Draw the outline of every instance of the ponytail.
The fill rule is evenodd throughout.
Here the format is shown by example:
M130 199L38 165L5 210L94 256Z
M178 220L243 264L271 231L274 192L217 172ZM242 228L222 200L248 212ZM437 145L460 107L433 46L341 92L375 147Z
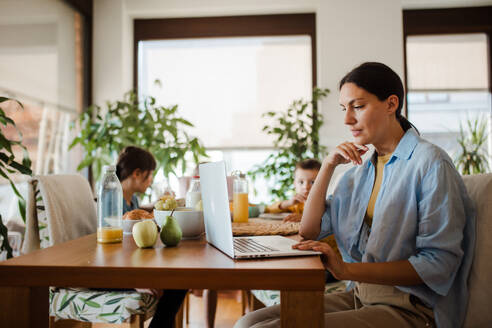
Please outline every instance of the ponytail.
M416 130L417 134L421 135L420 134L420 133L416 127L405 117L402 115L401 115L400 111L397 111L396 115L396 119L397 119L400 125L405 132L409 129L412 128Z

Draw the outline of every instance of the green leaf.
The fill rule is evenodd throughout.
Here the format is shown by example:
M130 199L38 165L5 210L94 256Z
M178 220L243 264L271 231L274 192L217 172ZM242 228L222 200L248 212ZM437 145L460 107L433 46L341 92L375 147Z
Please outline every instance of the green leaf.
M119 313L114 313L114 312L112 313L102 313L97 316L99 317L103 317L112 316L119 315Z
M64 311L62 310L65 309L76 296L76 294L72 295L70 298L66 299L66 298L68 295L69 294L65 294L63 299L62 300L60 307L59 306L58 312Z
M117 297L119 298L115 298L108 301L103 304L108 305L109 305L117 303L126 298L124 297Z
M95 302L88 299L79 298L83 303L91 307L96 308L100 308L101 306L101 305Z

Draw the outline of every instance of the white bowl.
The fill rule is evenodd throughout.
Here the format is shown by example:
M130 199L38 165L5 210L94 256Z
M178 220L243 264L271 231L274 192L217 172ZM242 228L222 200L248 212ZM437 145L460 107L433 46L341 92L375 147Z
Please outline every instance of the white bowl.
M126 234L132 234L132 231L134 224L147 220L153 220L151 219L146 219L132 220L124 219L123 221L122 219L123 233Z
M179 225L181 229L183 234L183 238L197 238L201 236L205 231L203 211L196 211L191 208L179 207L174 211L173 216ZM155 220L159 227L162 227L166 220L166 217L170 215L172 211L162 211L154 209L154 216Z

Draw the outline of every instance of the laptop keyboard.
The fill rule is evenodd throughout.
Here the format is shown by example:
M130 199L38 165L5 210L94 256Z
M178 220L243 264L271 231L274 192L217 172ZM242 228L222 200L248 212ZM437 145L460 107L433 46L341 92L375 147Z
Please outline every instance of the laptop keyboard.
M250 238L242 238L240 239L234 239L234 250L237 252L241 253L262 252L267 252L278 251L277 249L263 245Z

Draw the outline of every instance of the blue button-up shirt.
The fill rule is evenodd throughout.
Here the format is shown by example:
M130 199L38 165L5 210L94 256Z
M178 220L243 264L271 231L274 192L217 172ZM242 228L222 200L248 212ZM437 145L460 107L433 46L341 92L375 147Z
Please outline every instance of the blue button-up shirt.
M360 166L352 168L344 174L333 194L329 196L326 202L326 210L322 218L320 240L333 232L341 253L345 262L384 262L408 260L425 283L413 286L395 286L399 289L416 296L433 309L436 323L440 327L460 327L463 323L467 307L468 295L467 280L472 262L475 239L475 215L473 207L462 180L449 157L443 150L419 137L413 129L409 129L403 137L384 168L383 179L375 205L373 220L371 230L363 221L375 180L375 155Z

